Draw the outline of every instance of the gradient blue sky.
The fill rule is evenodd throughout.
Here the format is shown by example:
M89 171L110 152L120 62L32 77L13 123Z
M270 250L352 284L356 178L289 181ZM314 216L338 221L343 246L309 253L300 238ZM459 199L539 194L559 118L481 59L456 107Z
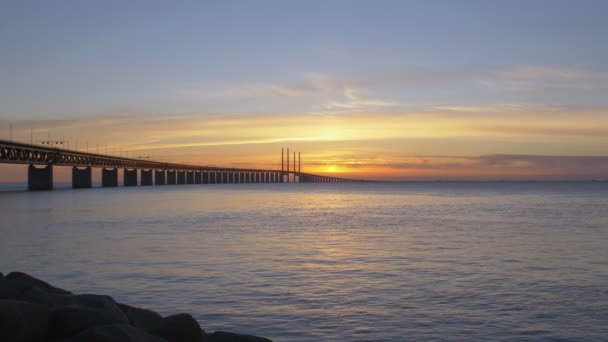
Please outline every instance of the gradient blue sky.
M290 145L308 154L317 171L352 173L396 179L451 177L445 166L454 164L453 160L442 161L425 171L407 168L415 156L478 158L478 163L493 155L528 155L596 158L595 171L584 167L563 178L599 177L606 169L608 109L608 1L131 1L3 1L0 5L0 121L3 139L10 123L18 140L28 140L30 129L34 129L36 138L51 134L96 145L103 144L184 161L238 165L225 156L242 159L243 149L261 157L241 162L274 166L279 146ZM550 176L537 165L515 163L511 175ZM484 174L459 170L457 178L494 178L492 169ZM168 134L160 134L153 128L162 125Z

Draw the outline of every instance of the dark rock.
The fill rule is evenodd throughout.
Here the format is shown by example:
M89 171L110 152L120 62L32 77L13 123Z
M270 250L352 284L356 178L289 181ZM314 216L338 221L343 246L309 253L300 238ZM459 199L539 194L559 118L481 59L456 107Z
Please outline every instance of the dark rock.
M245 335L227 332L221 331L217 331L213 333L208 335L208 342L272 342L271 340L261 337L250 335Z
M45 291L50 293L61 294L65 295L68 294L72 294L71 292L61 289L55 287L43 281L21 272L11 272L4 278L7 280L15 287L19 289L21 293L34 287L37 287Z
M50 310L40 305L21 301L7 300L0 300L0 341L21 342L29 342L46 341L49 326Z
M16 300L20 298L21 292L18 287L17 287L13 284L2 277L0 277L0 300L5 299L9 299Z
M79 306L75 305L57 308L52 312L50 324L50 335L55 338L64 338L73 336L81 332L97 326L120 324L130 324L125 316L120 310L116 311L111 309L107 310L103 308L96 308L85 306Z
M197 322L190 314L178 314L163 318L163 319L158 326L149 331L153 334L159 336L171 342L197 342L206 341L206 335Z
M48 293L36 287L35 287L24 292L21 296L23 300L48 306L52 308L56 308L68 306L82 306L92 308L101 309L112 312L116 315L125 317L123 311L118 307L118 303L115 302L112 297L104 295L83 294L81 295L63 295Z
M151 329L155 327L160 325L163 319L161 315L153 311L145 309L133 307L125 304L117 303L119 308L126 316L131 324L132 325L138 328L147 329Z
M47 306L52 308L71 305L78 304L75 299L76 295L63 295L54 293L50 293L38 287L32 287L34 288L27 289L21 293L20 297L22 300Z
M166 340L156 336L151 335L145 331L133 327L128 325L109 325L105 326L100 326L89 329L66 341L67 342L166 342Z

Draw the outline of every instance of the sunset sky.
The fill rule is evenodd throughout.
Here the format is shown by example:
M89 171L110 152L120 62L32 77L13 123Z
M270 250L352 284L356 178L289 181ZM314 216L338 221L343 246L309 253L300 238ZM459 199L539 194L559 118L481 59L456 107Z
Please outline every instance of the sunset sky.
M66 138L72 148L133 157L146 156L159 160L206 165L279 168L281 147L302 152L302 171L381 180L505 180L608 179L608 1L160 1L3 1L0 7L0 139L10 138L26 142ZM25 180L24 167L0 166L0 182Z

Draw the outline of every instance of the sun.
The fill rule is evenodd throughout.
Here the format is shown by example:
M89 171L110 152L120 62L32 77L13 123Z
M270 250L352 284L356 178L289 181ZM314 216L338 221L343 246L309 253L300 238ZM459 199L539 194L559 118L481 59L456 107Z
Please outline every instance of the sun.
M334 173L338 172L338 167L334 165L328 165L327 167L326 165L326 169L325 171L329 173Z

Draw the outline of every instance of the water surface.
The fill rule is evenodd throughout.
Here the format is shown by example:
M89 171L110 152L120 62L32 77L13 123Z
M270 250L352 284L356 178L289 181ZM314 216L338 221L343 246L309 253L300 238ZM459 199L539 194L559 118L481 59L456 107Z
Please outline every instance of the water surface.
M224 330L263 335L278 341L319 341L488 340L521 341L538 340L599 341L608 339L608 183L405 183L201 185L52 191L48 192L0 192L0 271L23 270L72 291L110 294L118 300L166 313L191 312L206 331Z

